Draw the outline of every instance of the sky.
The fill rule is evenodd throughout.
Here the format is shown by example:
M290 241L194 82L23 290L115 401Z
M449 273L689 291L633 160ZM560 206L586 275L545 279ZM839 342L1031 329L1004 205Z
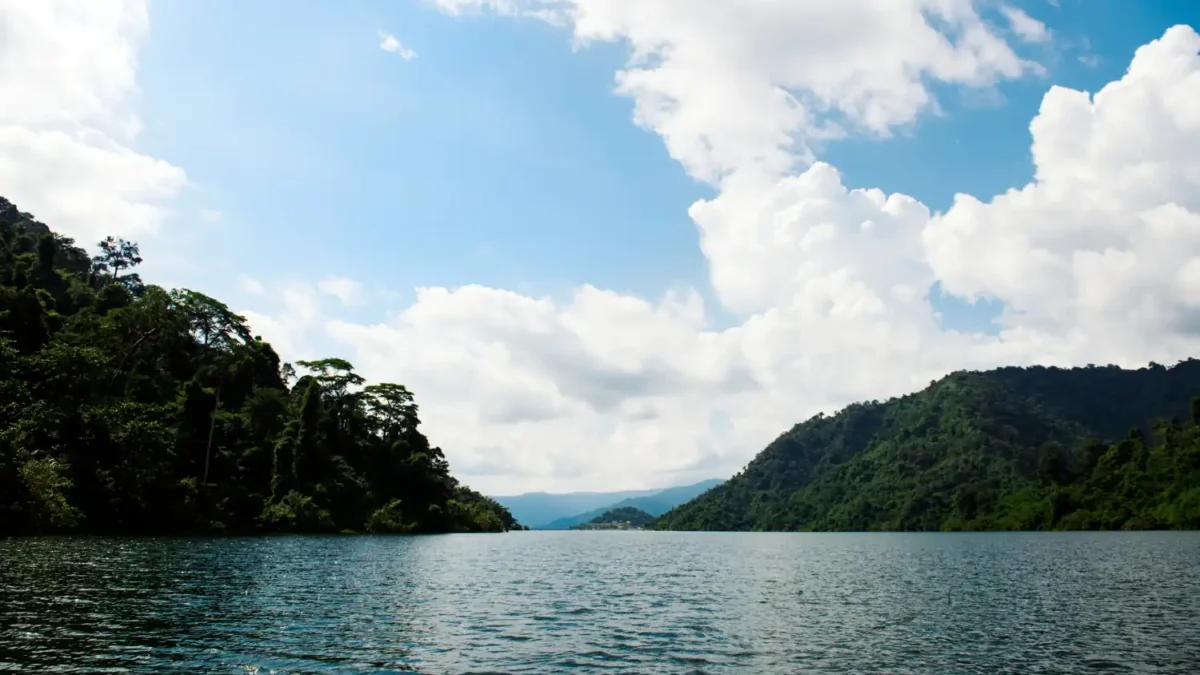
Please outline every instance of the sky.
M147 281L211 294L241 313L287 360L346 357L368 380L402 382L416 393L426 434L445 450L455 475L486 493L650 488L730 476L790 425L854 402L909 394L950 371L1007 365L1170 364L1200 352L1200 3L1163 0L350 0L342 1L0 0L0 183L0 194L83 245L113 234L140 242Z

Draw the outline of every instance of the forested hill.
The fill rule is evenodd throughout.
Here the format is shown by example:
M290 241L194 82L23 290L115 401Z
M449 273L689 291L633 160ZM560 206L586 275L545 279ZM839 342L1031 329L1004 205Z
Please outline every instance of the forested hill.
M640 529L654 518L651 514L634 507L625 506L612 509L586 522L573 525L567 529L576 530L619 530Z
M1155 364L1139 370L1099 367L1068 369L1037 367L951 374L918 393L888 401L854 404L832 416L819 415L782 434L731 480L666 513L649 526L660 529L745 530L859 530L1200 528L1200 400L1200 361L1188 360L1170 368Z
M96 258L0 198L0 535L65 531L132 533L368 530L376 532L501 531L518 527L506 508L460 485L449 473L444 454L419 431L418 410L411 393L399 384L366 384L344 360L298 362L299 374L223 303L197 292L146 285L133 270L142 261L136 244L111 238L101 241Z
M629 523L632 526L639 527L652 520L653 516L645 511L632 507L621 507L610 510L588 522L591 524Z

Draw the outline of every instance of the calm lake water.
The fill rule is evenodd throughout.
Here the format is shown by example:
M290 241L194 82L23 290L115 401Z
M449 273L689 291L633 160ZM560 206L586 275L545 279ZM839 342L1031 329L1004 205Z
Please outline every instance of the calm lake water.
M1200 533L992 534L733 534L622 532L536 532L434 537L291 537L212 539L41 538L0 541L0 672L277 672L563 673L568 672L696 673L1083 673L1087 672L1200 673Z

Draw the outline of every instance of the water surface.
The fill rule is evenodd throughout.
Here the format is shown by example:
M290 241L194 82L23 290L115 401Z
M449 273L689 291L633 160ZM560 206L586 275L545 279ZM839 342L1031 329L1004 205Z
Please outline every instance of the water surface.
M1200 533L932 534L746 534L615 532L533 532L433 537L287 537L208 539L35 538L0 541L0 672L277 673L341 672L502 673L1200 673Z

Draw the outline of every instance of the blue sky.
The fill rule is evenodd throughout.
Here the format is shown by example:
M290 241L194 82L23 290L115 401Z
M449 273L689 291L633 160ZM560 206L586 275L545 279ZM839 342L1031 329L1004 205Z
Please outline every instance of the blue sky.
M685 207L714 191L689 177L665 152L660 138L631 124L632 102L613 94L613 75L629 56L627 45L602 43L573 51L569 34L544 22L487 16L453 17L420 0L353 0L339 4L213 0L201 3L154 2L151 9L152 31L140 54L143 130L138 148L185 168L193 182L184 199L196 210L214 209L224 214L219 229L195 233L195 253L219 253L220 276L209 265L180 281L202 285L221 297L236 295L238 273L267 279L350 274L408 298L417 286L479 284L559 297L582 283L653 297L678 284L694 285L710 298L705 263ZM947 209L955 192L990 195L1031 179L1028 125L1049 83L1092 91L1122 74L1134 50L1174 23L1198 23L1200 5L1186 1L1025 1L1022 5L1056 33L1055 47L1042 54L1047 75L1001 84L998 99L936 87L944 114L922 119L889 139L857 138L828 143L821 155L841 170L848 186L871 186L912 195L937 210ZM936 290L930 295L946 326L988 331L1002 303L984 300L974 305ZM381 30L395 35L419 56L409 62L379 48Z
M159 3L153 7L154 30L142 53L144 149L186 167L195 184L194 203L228 213L227 230L244 223L247 236L227 263L260 276L352 272L362 279L405 292L417 286L476 283L557 295L583 283L653 295L678 282L703 283L705 274L686 206L713 191L689 178L664 152L658 138L630 124L630 103L611 94L613 73L623 61L625 49L607 45L572 53L569 36L540 22L452 18L421 2L253 3L250 16L244 3L219 1L205 4ZM381 29L395 34L419 56L408 62L379 48Z
M402 382L415 391L428 436L445 449L455 473L485 492L643 489L728 476L791 424L849 403L906 394L953 370L1029 364L1168 363L1199 353L1200 224L1200 90L1200 4L1181 0L850 0L768 3L726 0L395 0L293 1L50 0L0 5L0 20L20 39L0 44L0 93L27 105L0 110L0 194L85 243L111 232L140 240L149 281L203 291L226 301L289 360L342 355L369 379Z

